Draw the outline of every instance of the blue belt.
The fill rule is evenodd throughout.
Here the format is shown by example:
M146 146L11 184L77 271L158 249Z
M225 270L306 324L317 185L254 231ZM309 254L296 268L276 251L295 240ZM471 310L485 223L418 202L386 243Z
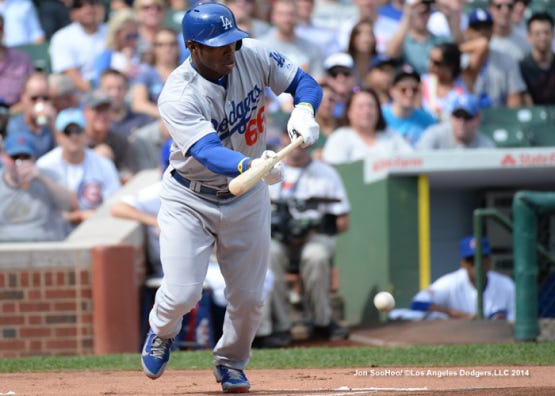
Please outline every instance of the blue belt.
M220 199L228 199L234 197L234 196L228 189L224 190L218 190L208 187L196 182L192 182L192 181L182 176L174 169L170 173L175 180L179 183L185 187L190 189L195 192L202 194L214 196Z

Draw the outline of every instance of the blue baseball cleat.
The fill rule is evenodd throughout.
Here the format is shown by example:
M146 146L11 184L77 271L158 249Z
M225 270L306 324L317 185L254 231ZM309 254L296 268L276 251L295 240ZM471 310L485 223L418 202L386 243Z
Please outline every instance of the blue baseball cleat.
M250 384L243 371L243 370L231 368L225 366L219 365L215 367L214 372L217 382L221 383L222 389L224 393L248 393L250 388Z
M170 356L170 350L175 339L166 339L159 337L150 330L149 329L144 345L142 353L142 365L145 375L152 379L156 379L162 375Z

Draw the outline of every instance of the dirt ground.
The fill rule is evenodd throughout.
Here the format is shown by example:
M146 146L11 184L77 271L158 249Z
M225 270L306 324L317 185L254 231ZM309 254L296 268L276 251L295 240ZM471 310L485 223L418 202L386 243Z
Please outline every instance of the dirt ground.
M425 395L429 394L460 395L549 395L555 395L555 380L552 367L501 367L381 368L364 367L352 369L248 370L247 374L251 383L251 394L257 395L330 396L371 395ZM102 371L0 374L0 395L55 395L59 396L98 395L221 395L221 389L209 370L170 370L156 381L149 380L139 370L118 372Z
M370 361L367 367L337 369L245 370L251 384L251 395L330 396L377 395L440 395L475 396L487 394L496 396L519 395L533 396L540 395L555 395L555 378L553 366L542 366L432 367L374 367ZM209 370L174 370L170 368L160 379L153 381L145 377L139 368L135 371L69 371L59 372L0 374L0 395L40 395L75 396L80 395L222 395L220 387ZM511 328L503 323L468 321L441 321L443 322L392 323L365 329L354 330L350 340L328 343L328 347L363 345L387 346L391 345L513 342ZM294 346L323 345L297 341Z

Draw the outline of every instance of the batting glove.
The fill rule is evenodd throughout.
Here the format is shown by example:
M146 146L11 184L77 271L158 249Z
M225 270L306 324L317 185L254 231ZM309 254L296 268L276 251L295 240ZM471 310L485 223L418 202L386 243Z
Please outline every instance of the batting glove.
M298 134L303 137L304 141L303 145L301 147L305 148L315 143L319 135L319 126L314 117L314 112L312 106L307 103L298 103L292 111L287 124L287 129L289 136L292 142Z
M275 164L273 168L262 178L266 184L270 185L278 183L283 180L283 175L282 170L283 172L282 162L280 161ZM269 150L265 150L259 158L254 159L251 164L251 167L255 167L261 162L276 156L276 152Z

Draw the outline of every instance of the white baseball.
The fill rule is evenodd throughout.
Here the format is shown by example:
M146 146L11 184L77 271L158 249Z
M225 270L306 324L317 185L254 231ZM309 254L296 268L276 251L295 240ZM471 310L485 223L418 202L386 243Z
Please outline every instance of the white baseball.
M376 294L373 301L377 309L381 312L387 312L394 308L395 306L395 300L391 293L383 291Z

